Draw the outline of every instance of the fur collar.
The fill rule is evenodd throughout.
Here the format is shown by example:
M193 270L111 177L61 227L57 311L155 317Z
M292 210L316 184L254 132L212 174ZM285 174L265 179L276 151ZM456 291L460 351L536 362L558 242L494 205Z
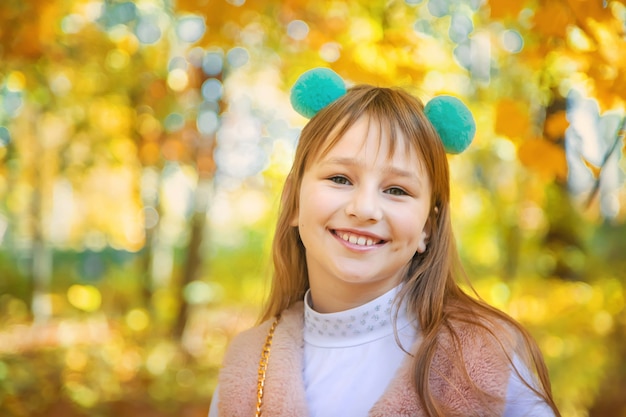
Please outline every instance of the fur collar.
M495 339L477 336L469 326L457 329L468 373L475 384L493 396L492 400L484 402L473 393L459 370L453 369L449 356L453 342L448 339L442 340L433 360L432 375L429 382L434 396L447 405L446 416L494 416L502 414L510 370L505 355ZM303 303L299 302L283 313L281 320L275 331L266 378L262 410L264 416L277 417L308 417L308 412L303 377ZM219 399L218 408L220 417L250 417L255 415L258 363L271 320L241 333L233 339L226 354L219 379ZM370 417L426 416L415 394L411 378L412 365L410 356L401 367L383 395L369 412Z

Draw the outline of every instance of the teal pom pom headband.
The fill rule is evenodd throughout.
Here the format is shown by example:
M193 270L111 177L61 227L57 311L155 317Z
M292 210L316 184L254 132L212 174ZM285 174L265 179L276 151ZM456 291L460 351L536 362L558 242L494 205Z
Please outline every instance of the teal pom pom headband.
M471 112L459 99L451 96L443 95L434 98L427 103L424 109L425 114L439 135L447 153L456 154L463 152L473 140L476 130L476 126ZM294 109L304 117L311 118L322 109L345 94L347 89L342 78L332 70L325 68L315 68L304 73L298 78L291 91L291 103Z

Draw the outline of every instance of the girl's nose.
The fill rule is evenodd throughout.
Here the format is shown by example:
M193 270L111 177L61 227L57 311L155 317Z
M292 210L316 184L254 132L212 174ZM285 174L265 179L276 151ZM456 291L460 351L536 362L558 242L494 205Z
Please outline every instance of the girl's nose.
M382 217L382 208L380 199L381 197L377 188L362 186L355 186L350 195L350 199L346 207L346 213L350 216L355 217L361 221L379 221Z

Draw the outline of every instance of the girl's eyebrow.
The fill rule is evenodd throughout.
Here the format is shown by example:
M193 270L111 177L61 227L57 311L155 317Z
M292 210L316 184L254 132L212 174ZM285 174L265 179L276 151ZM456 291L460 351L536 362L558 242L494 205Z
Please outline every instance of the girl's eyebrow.
M323 165L346 165L360 168L364 168L364 164L360 161L355 158L347 157L337 157L324 160L320 163ZM407 178L415 181L421 184L421 178L412 171L408 171L389 165L382 169L383 172L396 176Z

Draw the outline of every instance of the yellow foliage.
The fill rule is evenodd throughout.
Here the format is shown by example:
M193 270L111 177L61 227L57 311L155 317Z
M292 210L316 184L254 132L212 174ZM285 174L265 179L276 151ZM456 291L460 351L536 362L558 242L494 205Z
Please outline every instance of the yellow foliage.
M533 171L550 180L555 179L562 180L566 179L568 169L564 149L550 141L542 138L540 139L528 139L521 143L518 150L518 157L522 164Z
M614 109L624 109L626 106L626 69L619 69L606 65L592 65L589 72L589 76L593 81L593 95L598 102L602 112Z
M371 18L357 18L352 20L349 30L349 37L354 43L371 42L377 42L383 39L383 30L379 22Z
M592 34L597 43L600 47L602 58L606 63L621 68L626 68L626 64L620 52L623 53L626 42L623 37L623 28L615 21L607 23L601 23L590 21L588 25L587 31Z
M354 51L353 60L358 66L374 74L390 74L395 72L395 67L393 62L387 59L382 49L375 44L363 43L355 47Z
M568 44L573 51L578 52L588 52L596 50L596 45L594 41L580 28L575 26L570 26L567 31L567 40Z
M75 307L81 310L89 312L95 311L99 309L102 301L101 293L96 287L89 285L72 285L67 291L67 297L69 302Z
M134 121L134 115L133 110L128 107L124 102L124 98L116 96L110 96L99 100L94 100L90 105L88 109L90 121L98 129L104 133L114 135L128 133Z

